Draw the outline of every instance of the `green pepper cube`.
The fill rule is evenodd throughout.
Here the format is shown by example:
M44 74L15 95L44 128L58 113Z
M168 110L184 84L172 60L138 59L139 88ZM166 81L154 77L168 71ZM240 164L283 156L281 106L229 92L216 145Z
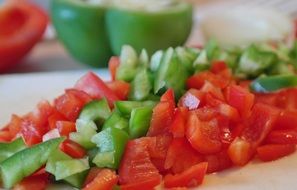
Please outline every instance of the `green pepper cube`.
M104 123L102 127L102 130L104 130L111 127L117 128L123 130L128 131L129 123L128 119L124 118L126 117L121 116L121 114L115 111L111 114L111 115Z
M24 142L22 138L18 138L12 142L8 143L0 143L0 162L1 162L8 158L17 152L18 152L26 148L26 144Z
M48 160L46 166L46 171L54 175L56 178L57 179L56 175L56 171L57 165L56 167L57 162L65 160L72 160L73 158L63 152L59 150L54 150L56 151L53 151ZM71 175L71 176L66 177L62 180L73 186L79 188L81 188L88 172L87 170L85 171L79 172Z
M116 72L116 78L117 80L121 80L129 82L133 80L136 74L137 70L137 66L139 63L139 61L138 56L136 52L132 47L128 45L124 45L121 50L120 59L120 63L121 63Z
M182 94L185 88L185 83L188 76L189 75L185 67L180 61L177 55L177 54L173 48L168 48L170 49L167 49L162 59L160 66L157 71L156 78L154 82L154 93L156 94L164 91L169 88L171 88L174 90L176 97L180 97Z
M177 52L178 57L181 62L186 68L188 72L192 73L193 71L193 63L198 56L199 53L194 52L190 50L187 50L191 48L188 48L188 49L184 47L177 47L176 49L175 47L176 54Z
M149 128L152 114L152 108L150 107L139 107L141 108L136 108L132 110L131 115L131 117L129 121L129 133L131 138L137 138L145 135L147 132Z
M90 168L89 165L88 158L85 158L81 159L77 159L65 160L57 161L56 164L56 169L55 174L56 180L59 180L64 179L78 173L80 173L89 169Z
M152 85L149 77L148 72L146 68L141 68L137 73L132 83L130 92L129 96L131 100L143 100L147 98L152 88Z
M275 75L277 76L260 77L252 82L250 87L253 91L263 93L268 93L283 89L284 88L296 87L297 85L297 76L295 75Z
M106 99L102 99L104 100L94 100L86 104L83 108L79 116L79 120L80 119L88 121L100 122L104 121L110 116L111 112L110 108Z
M99 133L92 137L92 142L96 144L99 148L99 152L93 160L93 164L94 163L99 167L106 167L116 169L118 168L121 158L125 148L125 146L129 138L128 134L122 130L115 128L107 128Z
M252 45L244 51L240 58L238 67L236 71L237 73L241 73L246 76L249 77L255 77L257 76L264 71L264 70L269 68L276 63L277 57L275 53L267 51L264 51L253 45Z
M153 108L156 104L156 102L154 101L116 101L115 104L115 109L119 112L124 116L128 118L129 118L133 109L136 108L146 106L152 107Z
M50 155L54 150L58 148L59 144L65 139L63 138L56 138L58 139L53 139L22 150L16 153L7 159L0 163L1 175L3 186L5 188L10 188L22 180L23 178L31 175L46 163Z
M96 124L92 121L91 121L79 119L76 122L76 126L77 132L73 132L69 134L69 138L73 141L79 144L85 148L88 149L94 148L96 145L93 143L92 143L90 139L96 134L97 134L97 128Z

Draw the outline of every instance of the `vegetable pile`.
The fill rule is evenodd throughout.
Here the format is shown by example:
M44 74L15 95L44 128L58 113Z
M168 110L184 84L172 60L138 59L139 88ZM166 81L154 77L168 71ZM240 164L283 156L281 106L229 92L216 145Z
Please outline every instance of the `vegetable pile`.
M150 58L144 49L139 56L131 46L123 46L120 57L112 57L108 65L112 81L105 82L91 71L79 79L73 88L68 89L51 103L44 101L40 102L35 110L23 116L12 115L11 121L0 131L0 159L1 179L3 188L44 189L51 183L64 182L72 186L86 190L97 189L103 190L120 189L124 190L153 189L158 185L166 188L185 187L195 187L202 183L205 174L220 171L236 165L243 166L255 157L263 161L272 161L292 153L296 150L297 136L297 94L295 68L297 61L297 45L289 49L282 46L252 45L244 49L235 49L223 50L211 41L203 49L179 47L158 51Z

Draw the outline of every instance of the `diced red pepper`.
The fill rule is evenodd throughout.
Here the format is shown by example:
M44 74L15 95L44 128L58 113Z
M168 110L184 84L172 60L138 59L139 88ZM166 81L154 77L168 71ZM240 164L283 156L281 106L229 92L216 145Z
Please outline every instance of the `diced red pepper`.
M112 56L109 61L108 65L109 71L111 78L111 79L113 82L116 78L116 73L118 66L119 68L120 62L120 58L116 56Z
M82 158L87 154L85 149L82 147L77 143L68 139L67 139L61 143L60 148L63 152L74 158Z
M208 163L207 162L203 162L189 168L183 172L179 174L173 175L169 174L165 176L164 181L164 185L166 188L179 187L195 187L201 184L203 180L207 170Z
M115 171L113 171L109 169L102 169L97 175L94 179L94 180L87 184L83 189L84 190L112 190L112 188L116 185L118 180L118 176L116 175Z
M282 145L270 144L268 145L264 145L257 148L257 153L259 157L262 161L270 161L275 160L288 155L291 154L296 151L296 145Z

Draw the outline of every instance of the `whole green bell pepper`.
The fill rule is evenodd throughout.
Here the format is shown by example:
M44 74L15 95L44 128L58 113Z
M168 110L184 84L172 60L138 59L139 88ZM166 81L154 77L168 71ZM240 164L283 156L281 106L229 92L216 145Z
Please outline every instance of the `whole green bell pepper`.
M115 7L111 8L107 11L106 20L107 28L110 39L112 49L115 54L120 54L121 47L126 44L132 45L137 51L139 54L142 48L146 49L150 55L160 49L165 49L169 47L175 47L184 44L190 34L192 26L192 9L191 5L187 3L178 2L166 8L154 11L144 10Z
M51 17L57 33L58 38L61 40L66 48L72 56L81 62L95 67L103 67L107 65L107 62L112 54L109 44L108 35L105 29L105 16L106 8L98 5L92 5L85 2L81 0L53 0L51 6Z
M162 8L149 9L145 6L161 3L157 1L148 3L143 1L144 6L140 7L135 7L134 3L139 4L139 2L133 1L132 6L122 7L130 0L127 0L119 5L118 1L109 1L96 3L80 0L53 0L51 6L51 15L54 27L56 28L58 38L62 41L72 56L82 62L92 66L101 67L106 66L108 60L112 53L119 55L123 45L128 44L133 46L139 54L144 47L150 55L155 51L159 49L165 49L171 46L175 47L184 44L190 34L192 26L192 7L190 4L173 0L167 5Z

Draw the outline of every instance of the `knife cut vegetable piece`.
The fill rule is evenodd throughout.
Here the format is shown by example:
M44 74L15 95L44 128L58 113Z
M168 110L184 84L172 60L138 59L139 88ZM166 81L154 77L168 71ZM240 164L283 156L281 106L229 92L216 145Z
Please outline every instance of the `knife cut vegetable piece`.
M194 149L203 154L211 154L219 152L222 148L222 143L219 137L220 131L218 124L213 124L210 122L204 122L199 119L195 112L190 112L188 117L187 120L186 128L187 128L186 132L186 136L189 141Z
M26 148L26 144L24 142L22 138L17 138L17 139L9 143L0 143L0 163L14 154Z
M129 99L138 101L141 100L145 100L148 96L152 88L152 86L147 69L145 68L138 70L136 75L132 82L132 86L130 93L130 97Z
M102 127L102 130L106 130L105 129L113 127L116 128L123 130L128 132L129 124L129 123L128 119L122 116L121 115L121 114L116 111L115 111L113 112L112 112L111 116L105 121Z
M132 110L131 115L131 117L129 121L129 134L131 138L138 138L144 136L147 132L150 126L151 117L152 115L152 108L150 107L139 107L141 108L136 108Z
M137 66L139 63L138 56L134 49L130 46L128 45L124 45L121 49L120 60L120 64L116 72L116 78L117 80L121 80L129 82L132 81L136 74L137 70Z
M256 103L253 107L251 116L248 118L247 125L243 130L239 136L235 138L235 139L230 145L228 149L228 154L233 163L237 165L245 165L252 157L256 151L256 149L264 140L274 126L276 120L280 112L277 108L267 105L259 103Z
M155 94L160 93L165 90L169 88L171 88L174 90L176 97L180 97L182 94L185 88L185 83L188 76L188 73L185 67L180 61L174 49L172 48L168 48L170 49L167 49L163 57L157 72L156 77L154 83L154 92ZM176 73L178 70L178 74Z
M95 144L91 142L91 138L95 135L97 134L97 128L96 124L92 121L82 120L83 119L78 119L76 122L76 128L77 132L73 132L69 134L69 139L79 144L83 147L87 149L91 149L95 147L96 146Z
M65 139L59 138L57 139L53 139L45 142L31 147L18 152L1 163L0 162L1 175L2 181L4 188L10 188L24 178L32 174L42 166L46 163L50 155L54 150L58 148L59 144Z
M79 159L63 160L56 162L56 169L55 174L56 180L64 179L75 174L80 173L89 169L89 165L88 158L83 158L85 159Z
M272 76L260 77L253 81L250 86L252 90L256 92L263 93L274 92L285 88L296 87L297 85L297 76L295 75L274 75L276 76Z
M106 98L110 106L112 106L114 101L120 100L119 99L116 95L105 83L102 79L92 72L89 72L86 74L78 80L75 86L75 89L81 90L89 95L93 98L97 99Z
M207 162L203 162L201 163L200 163L191 167L179 174L174 175L170 174L166 175L164 179L164 185L166 188L181 187L195 187L201 184L203 180L207 170L208 164Z
M131 113L133 109L140 107L148 106L153 108L156 104L157 103L156 101L152 101L148 100L149 101L119 101L115 102L115 107L117 111L118 111L124 116L129 118Z
M252 45L246 49L244 51L240 59L237 70L238 74L237 75L241 74L248 77L253 77L257 76L266 69L267 69L272 66L275 62L277 58L277 57L274 53L267 51L260 50L258 47Z
M40 174L36 173L32 175L25 178L19 183L13 187L13 190L33 190L31 189L38 190L42 190L46 189L50 182L50 178L49 173L42 173Z
M268 145L264 145L257 148L257 153L259 157L262 161L270 161L275 160L288 155L291 154L296 151L296 145L289 144L289 145L270 144L269 144Z
M85 105L82 109L79 115L79 119L87 121L101 122L101 123L103 122L110 116L111 112L107 101L104 99L102 100L94 100Z
M151 161L148 149L150 142L144 136L143 138L132 140L127 143L123 157L121 163L119 170L119 182L122 186L120 187L124 190L126 186L129 187L142 188L144 187L148 189L152 189L161 183L161 176L156 168Z
M293 144L297 145L297 130L290 130L286 129L288 130L274 130L269 133L265 140L265 142L273 144Z
M117 184L118 178L118 177L114 171L107 169L102 169L91 182L86 185L83 189L84 190L93 190L97 189L104 190L109 190L113 189L113 187Z
M120 163L125 147L126 144L129 139L129 137L127 133L120 129L111 127L104 130L92 137L92 142L96 144L99 149L98 153L93 160L93 164L94 163L99 167L108 167L113 169L117 169Z
M73 158L81 158L85 157L87 153L85 149L77 143L73 141L69 140L71 139L66 139L65 141L61 143L60 148L63 152L67 154Z
M120 100L127 100L131 89L131 84L127 82L119 80L113 80L115 81L107 82L106 81L107 86L115 93Z
M50 156L46 164L46 171L56 176L57 170L56 171L57 166L55 165L60 161L66 160L70 160L74 159L72 158L68 155L64 153L59 150L54 150ZM65 181L71 185L79 188L81 187L87 174L87 171L83 171L74 174L63 179Z

